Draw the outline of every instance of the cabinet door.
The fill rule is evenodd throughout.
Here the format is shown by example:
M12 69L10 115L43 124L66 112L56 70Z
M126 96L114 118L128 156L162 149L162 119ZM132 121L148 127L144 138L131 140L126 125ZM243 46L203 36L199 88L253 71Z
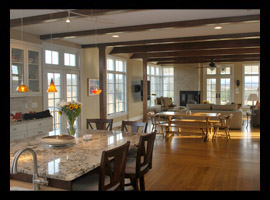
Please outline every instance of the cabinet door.
M16 48L12 48L11 51L11 93L17 94L16 90L17 86L21 84L23 80L24 84L26 84L25 79L25 75L24 77L25 72L24 68L25 64L24 59L24 50L22 49Z
M40 55L39 51L30 50L29 49L27 53L28 67L28 80L29 94L38 94L41 92L40 89L41 88L40 85L41 81L40 80Z

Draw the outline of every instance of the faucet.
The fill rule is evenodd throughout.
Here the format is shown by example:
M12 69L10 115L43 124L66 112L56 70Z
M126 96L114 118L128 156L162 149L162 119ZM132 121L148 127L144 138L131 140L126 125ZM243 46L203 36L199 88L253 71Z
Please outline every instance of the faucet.
M35 151L31 148L27 148L19 150L15 153L12 163L11 168L11 174L16 174L17 172L17 163L19 158L22 153L26 151L30 151L32 153L34 165L33 179L32 180L33 186L33 190L35 190L35 191L40 189L40 185L48 185L48 182L46 177L40 177L38 176L37 163L37 157Z

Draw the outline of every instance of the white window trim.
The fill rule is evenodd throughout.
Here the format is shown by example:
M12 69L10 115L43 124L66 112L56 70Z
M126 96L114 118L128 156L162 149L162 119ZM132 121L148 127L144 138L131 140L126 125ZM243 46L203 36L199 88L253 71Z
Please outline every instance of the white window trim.
M64 86L66 83L66 74L70 73L74 73L78 74L78 101L81 102L82 96L81 90L83 82L81 76L81 72L82 70L80 66L81 62L81 49L78 49L60 45L52 44L51 46L51 43L44 42L42 43L41 54L41 58L43 78L43 103L43 109L47 109L48 105L47 84L47 73L49 72L56 73L60 73L63 78L62 79L61 87L61 91L64 92ZM58 65L48 64L45 63L45 50L59 51L59 63ZM76 55L76 67L72 66L65 66L64 63L64 53L71 53ZM83 120L81 119L83 115L83 109L82 109L79 120L78 125L82 127L83 125ZM66 94L63 94L63 99L66 99ZM64 120L63 123L65 123Z
M127 107L128 102L127 101L127 59L115 56L106 56L106 61L107 63L107 59L112 59L114 62L114 68L115 66L116 68L115 61L118 60L123 61L125 64L125 70L124 72L114 71L117 69L113 68L115 69L113 71L109 70L106 69L106 75L109 71L109 73L118 74L124 74L125 76L125 87L124 89L125 93L124 97L125 101L125 108L124 106L125 111L121 112L117 112L109 114L107 112L107 118L110 118L108 119L124 116L128 114ZM115 79L114 81L114 88L115 86ZM105 103L108 105L108 102ZM107 80L107 77L106 78ZM107 85L106 86L107 88Z
M209 78L213 77L216 78L218 77L219 79L222 78L231 78L231 102L234 102L234 70L234 64L217 64L217 66L231 67L230 74L223 74L217 73L218 72L220 72L220 67L216 69L216 72L216 74L207 74L207 67L209 67L208 65L204 65L202 66L206 68L203 69L203 100L206 100L207 95L206 92L207 92L206 85L206 79Z
M174 66L162 66L162 96L163 96L164 88L163 90L164 83L164 79L163 78L166 77L172 77L175 85L174 75L175 73ZM173 75L164 75L163 72L164 67L165 68L173 68ZM173 101L175 101L175 92L174 88L175 90L175 86L174 84L173 93L173 99L172 97Z
M242 108L247 109L248 109L251 107L247 105L244 105L244 95L245 89L244 82L245 80L244 67L248 65L258 65L259 67L259 76L258 74L259 78L259 88L260 86L260 63L256 62L257 63L248 63L242 64L242 84L241 82L242 86ZM258 75L253 75L256 76Z

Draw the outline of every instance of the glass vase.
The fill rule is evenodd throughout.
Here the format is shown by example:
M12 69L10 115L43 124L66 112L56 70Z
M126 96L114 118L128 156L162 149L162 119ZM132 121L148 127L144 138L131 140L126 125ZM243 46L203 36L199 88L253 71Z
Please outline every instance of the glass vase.
M69 135L74 136L76 131L74 125L75 119L71 120L68 120L68 129L67 130Z

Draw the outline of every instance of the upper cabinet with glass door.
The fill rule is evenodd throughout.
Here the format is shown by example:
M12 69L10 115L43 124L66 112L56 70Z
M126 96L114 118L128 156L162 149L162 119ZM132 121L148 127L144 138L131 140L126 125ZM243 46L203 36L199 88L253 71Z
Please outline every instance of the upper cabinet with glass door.
M10 88L10 97L27 96L41 96L41 69L40 46L26 42L17 41L11 40L11 63L10 61L11 66L10 81L11 81ZM29 87L29 92L21 93L16 91L17 86L21 84L22 82Z

